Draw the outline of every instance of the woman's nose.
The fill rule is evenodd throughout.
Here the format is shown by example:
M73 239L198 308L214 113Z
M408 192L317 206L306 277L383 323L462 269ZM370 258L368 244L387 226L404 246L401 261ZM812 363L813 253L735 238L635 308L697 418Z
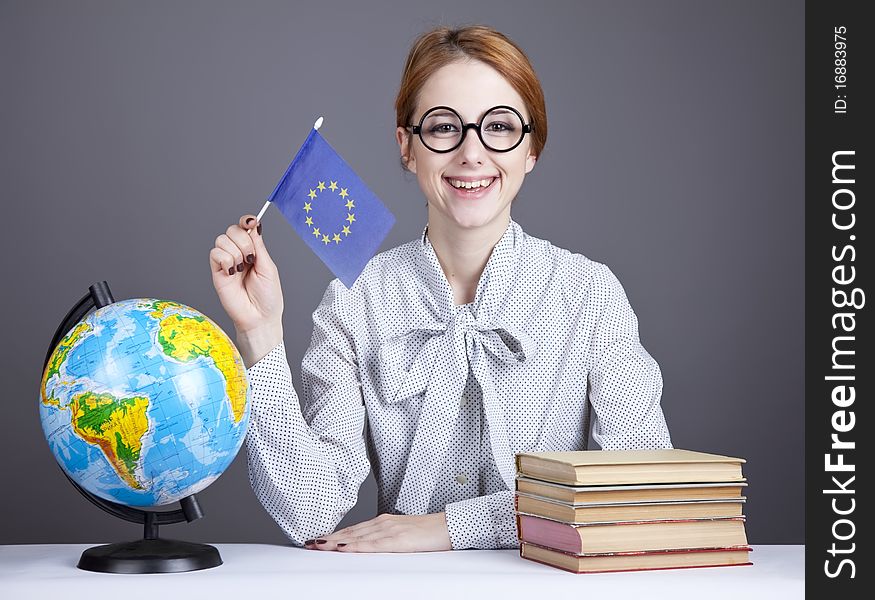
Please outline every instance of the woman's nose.
M480 140L478 134L473 129L469 129L459 149L460 154L463 164L482 164L483 160L483 156L487 151Z

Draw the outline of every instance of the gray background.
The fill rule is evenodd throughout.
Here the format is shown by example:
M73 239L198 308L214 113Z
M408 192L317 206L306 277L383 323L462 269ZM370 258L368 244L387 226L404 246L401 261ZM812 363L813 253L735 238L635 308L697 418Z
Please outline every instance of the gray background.
M66 481L48 450L38 419L38 387L47 344L63 315L94 281L107 280L118 299L144 296L177 300L197 308L233 333L211 285L208 258L215 237L245 212L257 212L319 114L327 116L322 132L398 217L383 249L416 238L425 223L424 200L414 178L400 171L392 107L406 53L415 35L436 24L487 23L506 33L528 52L545 90L550 128L547 148L516 199L513 216L529 233L608 264L619 277L639 318L642 343L663 367L663 406L675 446L746 457L748 533L751 543L803 543L803 3L786 1L484 2L455 1L351 2L32 2L0 1L0 195L3 207L2 384L0 543L101 542L136 538L141 529L107 516L80 497ZM297 385L311 330L311 314L332 276L274 208L264 218L264 235L284 283L286 344ZM223 477L200 495L207 519L163 529L165 536L216 542L284 542L284 537L250 492L243 451ZM369 476L345 525L375 516L375 486Z

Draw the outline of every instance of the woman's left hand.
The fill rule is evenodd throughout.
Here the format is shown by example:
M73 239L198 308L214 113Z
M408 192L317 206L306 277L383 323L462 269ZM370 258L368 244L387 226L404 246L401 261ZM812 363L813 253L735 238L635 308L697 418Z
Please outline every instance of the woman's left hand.
M345 552L411 552L452 550L444 512L432 514L420 515L399 515L381 514L374 518L343 529L323 537L305 542L305 548L320 550L335 550Z

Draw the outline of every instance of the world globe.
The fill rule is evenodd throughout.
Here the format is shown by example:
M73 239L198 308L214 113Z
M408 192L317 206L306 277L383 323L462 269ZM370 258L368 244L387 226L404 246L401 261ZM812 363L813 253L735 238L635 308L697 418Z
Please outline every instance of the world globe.
M41 423L51 451L62 469L82 488L102 499L132 507L153 507L169 504L201 491L218 478L232 462L244 441L249 418L250 387L243 360L228 336L209 318L189 306L166 300L139 298L116 302L97 309L71 328L51 353L42 377L39 403Z

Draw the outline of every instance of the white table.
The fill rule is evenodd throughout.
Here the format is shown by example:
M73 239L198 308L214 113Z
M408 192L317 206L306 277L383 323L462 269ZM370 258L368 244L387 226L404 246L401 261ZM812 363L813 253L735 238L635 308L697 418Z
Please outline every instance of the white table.
M75 566L83 550L96 544L0 546L0 599L54 598L73 599L115 598L151 600L225 598L252 600L283 598L342 598L352 600L368 598L472 598L491 599L526 598L536 600L555 595L559 599L597 598L694 599L766 599L802 598L804 594L804 546L755 546L750 556L754 566L745 566L577 575L519 558L518 550L465 551L407 554L359 554L302 550L291 546L248 544L216 544L225 564L212 569L185 573L150 575L118 575L81 571Z

